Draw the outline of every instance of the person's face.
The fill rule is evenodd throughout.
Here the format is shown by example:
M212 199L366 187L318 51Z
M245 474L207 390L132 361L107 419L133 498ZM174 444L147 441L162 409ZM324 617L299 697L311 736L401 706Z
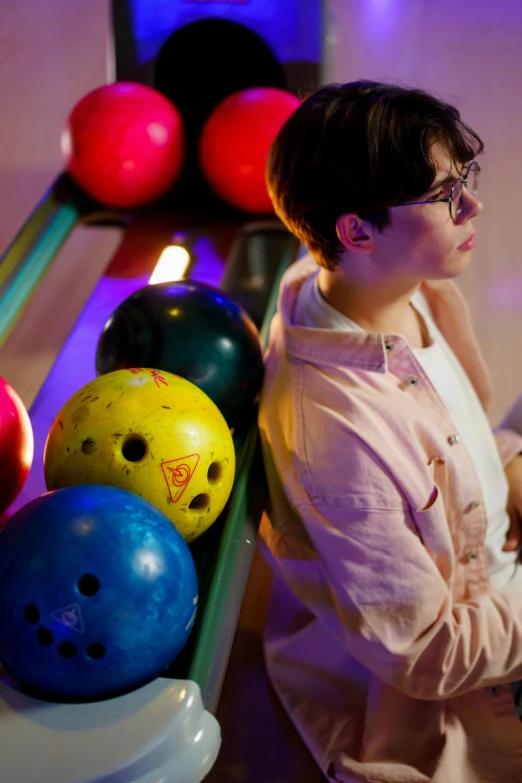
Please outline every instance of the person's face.
M448 202L420 204L390 208L390 224L381 232L373 230L374 253L376 258L382 259L383 271L396 279L398 275L417 280L450 278L458 276L467 268L474 243L474 229L472 221L483 209L481 202L464 187L460 212L455 223L450 215ZM461 174L461 168L452 167L448 152L438 144L432 149L437 172L432 188L416 201L435 198L448 198L452 184Z

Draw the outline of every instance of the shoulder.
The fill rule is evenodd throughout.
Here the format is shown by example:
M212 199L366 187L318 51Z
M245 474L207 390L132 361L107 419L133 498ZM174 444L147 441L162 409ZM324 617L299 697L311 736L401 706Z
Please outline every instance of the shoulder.
M469 307L462 293L452 280L424 281L421 290L429 307L436 325L454 352L472 383L484 409L487 409L491 400L491 387L488 369L474 331Z
M419 295L427 304L436 319L439 316L445 317L450 313L457 317L469 317L469 306L463 294L455 282L448 279L442 280L434 280L424 281L417 295Z

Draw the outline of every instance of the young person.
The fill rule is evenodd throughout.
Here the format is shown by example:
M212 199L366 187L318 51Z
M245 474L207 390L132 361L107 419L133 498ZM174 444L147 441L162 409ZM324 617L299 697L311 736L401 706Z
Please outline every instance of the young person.
M522 724L517 716L515 683L522 678L522 567L518 565L522 503L522 436L507 426L492 432L486 414L490 393L486 367L473 333L468 309L453 280L468 267L475 240L475 220L483 209L478 197L480 139L455 108L422 91L369 81L326 86L304 101L279 133L271 152L266 178L277 215L310 251L285 274L271 331L259 419L272 503L261 525L261 543L275 575L265 642L268 673L284 705L329 781L387 783L519 783L522 779ZM511 426L522 425L521 410L511 415Z

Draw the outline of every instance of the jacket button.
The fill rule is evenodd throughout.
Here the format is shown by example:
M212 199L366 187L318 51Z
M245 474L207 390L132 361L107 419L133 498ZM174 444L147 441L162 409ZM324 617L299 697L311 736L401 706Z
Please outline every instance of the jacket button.
M460 437L458 434L454 433L450 435L449 435L447 439L449 444L452 445L458 444L460 441Z
M413 375L408 378L408 385L413 386L417 384L419 380L418 376L414 375Z
M467 561L469 562L477 558L479 556L478 555L477 551L473 551L475 550L468 552L466 556Z
M386 351L389 352L393 350L393 346L394 347L392 342L386 341L384 345Z

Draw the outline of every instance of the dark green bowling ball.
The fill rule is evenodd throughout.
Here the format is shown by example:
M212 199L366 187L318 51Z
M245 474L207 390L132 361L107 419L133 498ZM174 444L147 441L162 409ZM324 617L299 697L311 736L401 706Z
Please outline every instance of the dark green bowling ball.
M234 427L253 410L254 401L260 389L263 376L263 355L257 328L244 309L220 291L210 286L194 281L180 281L147 286L134 293L118 306L105 325L98 342L96 357L96 370L99 376L120 369L140 367L167 371L178 375L194 383L212 399L221 411L230 427Z

